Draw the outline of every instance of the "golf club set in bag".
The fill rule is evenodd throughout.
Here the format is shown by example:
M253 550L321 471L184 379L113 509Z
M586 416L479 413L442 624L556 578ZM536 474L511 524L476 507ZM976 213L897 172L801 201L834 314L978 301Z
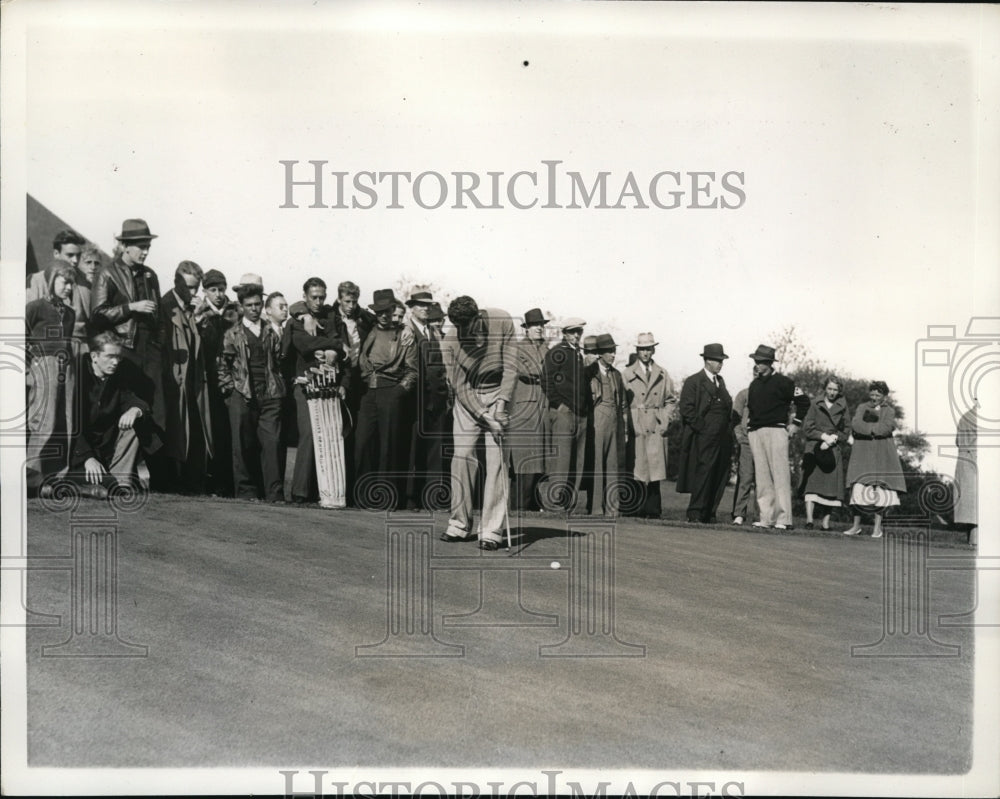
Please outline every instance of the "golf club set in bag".
M325 508L346 508L346 479L343 432L344 428L340 388L337 383L337 369L333 364L336 358L336 352L326 350L323 363L309 369L302 377L296 378L296 382L303 386L310 414L320 505Z

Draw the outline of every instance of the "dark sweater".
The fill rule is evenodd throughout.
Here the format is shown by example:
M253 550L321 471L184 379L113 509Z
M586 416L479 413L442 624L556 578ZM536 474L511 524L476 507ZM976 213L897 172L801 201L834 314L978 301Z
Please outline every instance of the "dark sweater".
M785 375L773 372L769 375L755 378L751 383L748 391L747 406L749 413L748 429L751 431L766 427L787 427L789 404L794 402L795 408L794 423L801 426L810 404L810 398L800 390L795 388L793 381Z

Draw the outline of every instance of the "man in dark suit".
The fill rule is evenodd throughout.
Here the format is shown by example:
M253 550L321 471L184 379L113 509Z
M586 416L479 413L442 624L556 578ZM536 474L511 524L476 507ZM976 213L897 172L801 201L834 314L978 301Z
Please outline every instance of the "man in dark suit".
M546 352L543 371L543 387L549 408L551 439L554 452L550 467L546 469L549 481L554 481L545 492L548 499L568 511L573 511L579 495L584 471L588 416L591 406L591 396L580 346L585 321L578 318L571 318L564 321L562 328L563 340Z
M417 389L409 407L410 415L407 421L409 429L408 445L409 455L408 463L409 473L406 486L407 507L414 509L428 508L430 496L442 497L444 481L442 444L444 444L445 424L449 416L447 378L438 335L428 324L428 314L434 302L431 292L419 291L413 293L406 303L410 310L409 326L415 339L418 369Z
M702 353L705 368L685 379L680 395L679 410L683 427L682 431L678 478L676 488L678 492L691 494L687 512L688 522L711 523L716 522L716 512L729 479L732 451L731 427L732 399L720 374L724 359L728 358L721 344L713 343L705 346Z

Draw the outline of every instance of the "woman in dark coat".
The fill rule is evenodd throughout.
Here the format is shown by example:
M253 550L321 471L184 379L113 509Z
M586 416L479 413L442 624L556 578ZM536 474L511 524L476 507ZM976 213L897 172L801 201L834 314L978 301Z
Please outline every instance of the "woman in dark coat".
M887 508L900 505L898 494L907 491L901 463L893 437L895 425L895 409L885 401L890 390L884 381L873 381L869 386L869 401L861 404L856 410L852 424L852 451L847 474L847 484L851 486L850 504L856 509L852 526L844 535L856 535L861 532L861 512L874 513L873 538L882 537L882 516Z
M25 312L27 355L29 362L27 374L28 391L27 402L29 438L27 450L26 471L29 489L36 490L47 475L63 473L68 467L68 438L73 430L73 390L75 373L71 342L76 317L73 309L66 302L74 290L75 272L69 264L58 264L51 269L47 286L47 296L27 303Z
M849 438L850 430L847 403L841 395L842 385L838 378L828 377L824 385L824 394L812 402L804 420L802 431L807 442L802 467L802 491L804 495L807 521L806 528L812 530L815 505L820 504L826 508L842 506L843 495L845 486L841 447ZM828 510L823 514L822 529L829 530L830 514Z

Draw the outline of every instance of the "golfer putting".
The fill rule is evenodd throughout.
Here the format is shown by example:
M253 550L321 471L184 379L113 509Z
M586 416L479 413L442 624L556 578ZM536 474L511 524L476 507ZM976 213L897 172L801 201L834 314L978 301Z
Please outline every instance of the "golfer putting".
M449 305L448 316L454 327L446 336L442 348L445 354L449 386L454 395L453 426L454 453L451 465L451 512L447 530L440 536L443 541L454 543L478 539L480 550L494 551L500 548L505 528L509 550L511 543L508 514L509 489L504 434L510 420L507 409L517 376L514 325L509 313L496 309L479 309L473 297L461 296ZM476 533L472 531L473 500L479 467L477 448L481 443L485 450L485 467L481 515Z

